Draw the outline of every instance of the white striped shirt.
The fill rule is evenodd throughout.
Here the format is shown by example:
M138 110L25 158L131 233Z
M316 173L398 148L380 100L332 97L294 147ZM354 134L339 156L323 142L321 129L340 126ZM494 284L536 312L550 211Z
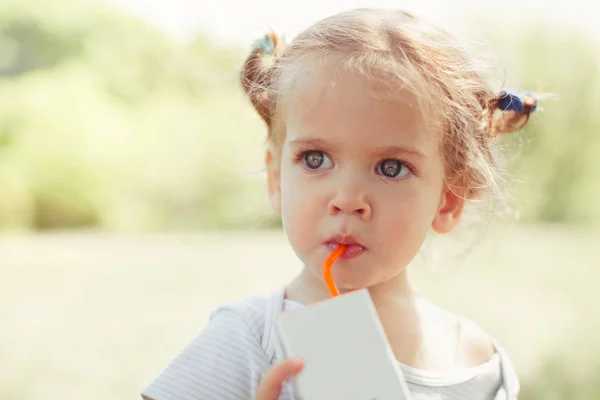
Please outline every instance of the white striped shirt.
M167 367L142 393L143 400L252 400L263 375L282 358L275 351L274 321L279 312L297 305L284 299L284 289L280 288L267 298L257 296L219 307L212 315L206 328L172 360ZM402 364L400 366L406 380L413 400L516 400L519 390L519 383L512 365L503 349L495 344L496 352L490 361L479 366L452 373L447 373L418 370ZM283 387L279 400L301 400L293 382L286 382Z

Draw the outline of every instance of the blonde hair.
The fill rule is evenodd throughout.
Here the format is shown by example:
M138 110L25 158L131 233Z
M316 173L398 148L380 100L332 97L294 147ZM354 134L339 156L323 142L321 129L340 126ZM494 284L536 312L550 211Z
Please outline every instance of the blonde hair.
M521 108L501 106L506 104L506 92L495 93L477 67L477 60L469 57L464 45L444 30L403 11L371 9L357 9L344 12L321 20L302 32L287 48L273 32L255 44L242 69L241 76L242 84L253 105L268 127L268 141L276 147L280 146L285 136L285 122L283 118L284 100L303 79L310 79L319 66L335 64L337 70L350 70L394 88L400 87L410 91L416 98L424 112L433 110L439 118L439 127L443 134L441 143L446 169L447 182L457 193L468 199L478 199L488 190L498 187L499 168L493 154L493 142L496 137L521 129L537 106L536 100L530 96L517 97Z

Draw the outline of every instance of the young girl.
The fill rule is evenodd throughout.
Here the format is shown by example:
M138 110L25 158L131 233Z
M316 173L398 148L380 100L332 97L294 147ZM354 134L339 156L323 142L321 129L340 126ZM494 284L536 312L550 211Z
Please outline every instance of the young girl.
M334 267L334 278L342 292L358 288L368 288L397 361L407 381L413 399L516 399L520 387L514 369L502 348L475 324L425 300L410 289L406 268L418 252L429 229L444 235L457 225L467 201L480 199L495 188L498 172L491 147L500 135L521 129L537 106L534 98L492 90L465 49L444 31L404 12L362 9L345 12L322 20L299 35L286 49L273 33L256 43L242 70L242 81L250 100L268 127L268 192L274 210L281 215L285 234L305 267L294 280L267 296L250 298L218 308L205 328L143 392L143 399L162 400L252 399L267 400L299 399L292 377L302 372L302 360L284 360L274 349L274 321L279 313L330 297L321 275L321 264L338 244L349 245Z

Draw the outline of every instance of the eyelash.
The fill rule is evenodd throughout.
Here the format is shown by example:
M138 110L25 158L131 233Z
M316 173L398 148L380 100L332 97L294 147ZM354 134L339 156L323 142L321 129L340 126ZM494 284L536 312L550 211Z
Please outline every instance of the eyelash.
M391 160L396 161L403 165L404 167L408 169L410 174L415 175L416 175L416 170L413 166L413 165L403 160L395 158L386 158L382 160L376 165L376 169L380 167L383 162L387 160ZM385 178L399 180L403 178L393 178L385 176L383 177Z
M306 148L297 152L294 158L294 163L299 163L303 162L305 155L311 152L321 152L327 155L327 153L321 150L315 149ZM379 168L382 162L386 160L393 160L397 161L403 165L409 170L411 174L416 175L416 170L413 165L405 161L399 159L391 158L386 158L379 161L376 165L375 169ZM386 178L394 180L394 178Z
M314 151L321 151L319 150L306 148L297 152L294 158L294 162L297 163L298 163L302 162L306 154L307 154Z

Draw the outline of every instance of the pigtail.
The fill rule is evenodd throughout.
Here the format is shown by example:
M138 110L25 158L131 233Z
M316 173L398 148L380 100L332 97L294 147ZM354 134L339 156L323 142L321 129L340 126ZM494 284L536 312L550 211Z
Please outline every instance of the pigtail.
M490 113L491 119L491 132L494 137L500 136L520 130L526 125L532 112L536 111L538 104L538 100L530 94L520 95L503 91L492 100L490 106L492 113Z
M274 32L270 32L254 42L251 52L244 63L241 72L241 84L252 104L260 116L270 128L273 114L273 100L269 93L275 64L277 57L283 53L284 47L280 39Z

